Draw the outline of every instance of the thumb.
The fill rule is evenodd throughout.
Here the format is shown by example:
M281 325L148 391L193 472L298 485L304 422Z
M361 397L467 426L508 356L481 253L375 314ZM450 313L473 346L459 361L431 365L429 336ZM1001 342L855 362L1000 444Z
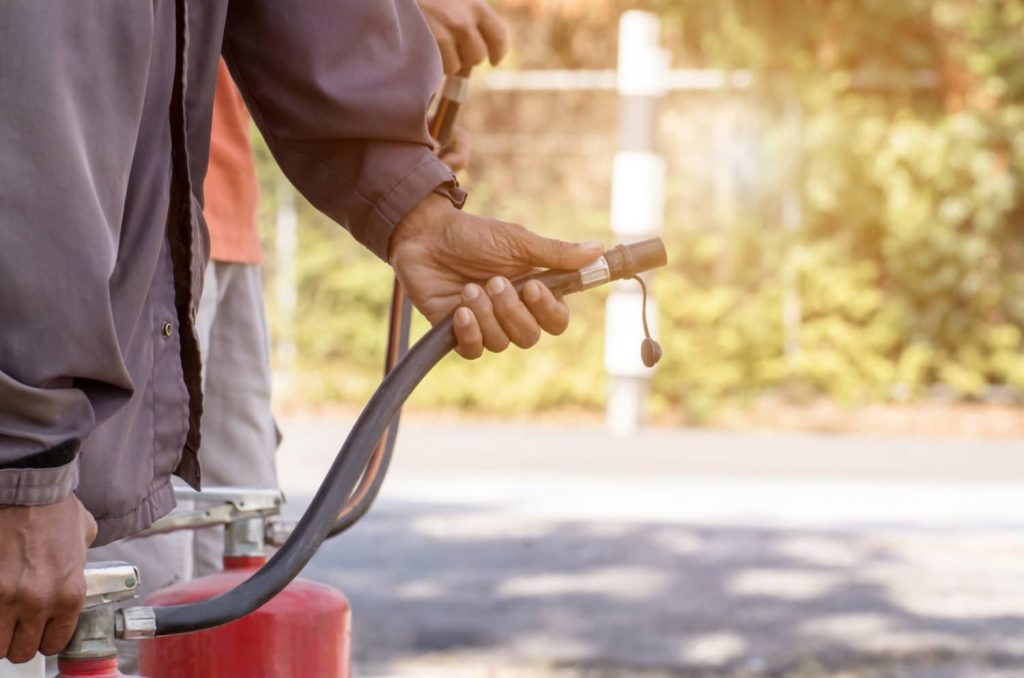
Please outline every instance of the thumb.
M84 507L76 496L72 495L78 511L81 524L82 533L87 549L93 542L97 535L97 525L95 520L91 513Z
M590 241L582 243L573 243L555 239L545 238L524 228L520 233L519 251L523 254L525 259L524 264L534 267L567 270L574 270L585 266L593 262L603 253L604 247L600 241Z
M95 520L92 515L86 512L83 518L84 526L84 534L85 544L87 548L92 545L96 538L98 529Z

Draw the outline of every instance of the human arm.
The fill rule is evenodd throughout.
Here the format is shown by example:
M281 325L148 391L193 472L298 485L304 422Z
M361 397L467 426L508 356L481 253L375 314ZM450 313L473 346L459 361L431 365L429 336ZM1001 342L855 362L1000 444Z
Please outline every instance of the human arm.
M116 51L108 49L112 27L133 36L152 23L151 9L98 4L86 14L59 1L0 3L0 101L4 101L0 127L0 297L0 657L25 662L39 649L54 654L69 640L84 593L85 550L95 535L95 522L72 493L78 483L78 447L97 424L128 400L132 385L122 360L110 295L110 282L134 141L124 130L138 128L138 105L146 84L148 49L144 39L125 40Z
M231 4L225 29L223 55L256 123L283 172L313 205L349 230L353 236L382 259L387 258L387 244L395 225L427 195L439 189L459 204L464 198L450 169L435 157L426 124L428 103L441 78L437 46L412 0L293 2L256 0Z
M265 1L234 4L228 18L224 55L255 119L283 170L312 203L344 226L380 257L390 261L414 303L434 323L463 302L473 317L456 324L460 354L475 358L483 345L498 351L511 341L525 347L535 342L538 329L561 331L567 319L567 309L544 290L534 290L541 295L528 305L504 291L463 299L489 280L491 272L507 278L541 267L585 265L600 255L600 245L575 246L547 240L520 227L454 210L452 172L434 157L425 123L428 102L440 79L436 47L413 4L399 1L321 3L316 17L307 17L279 3ZM327 27L336 27L325 45L319 42Z

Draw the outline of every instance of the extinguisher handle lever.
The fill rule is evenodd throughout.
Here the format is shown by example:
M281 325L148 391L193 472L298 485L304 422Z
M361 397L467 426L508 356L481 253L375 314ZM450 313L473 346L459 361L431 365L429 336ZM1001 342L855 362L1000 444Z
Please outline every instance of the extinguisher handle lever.
M83 608L89 608L113 603L135 597L139 584L139 575L137 567L125 562L112 561L87 564L84 572L86 587L86 596Z
M278 514L284 502L283 493L276 489L238 488L229 487L214 487L201 491L179 488L175 488L175 496L179 501L188 500L212 504L195 510L172 513L154 522L148 529L133 536L132 539L184 530L199 529L228 524L255 518L264 518Z
M213 486L198 490L186 487L175 487L173 492L177 501L192 501L213 504L225 503L233 506L240 511L252 511L278 508L286 501L283 494L278 488L260 488L217 486Z

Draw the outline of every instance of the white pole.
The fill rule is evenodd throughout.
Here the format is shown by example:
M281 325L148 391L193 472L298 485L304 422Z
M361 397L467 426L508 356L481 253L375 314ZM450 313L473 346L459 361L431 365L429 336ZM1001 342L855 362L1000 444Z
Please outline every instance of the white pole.
M657 15L642 11L628 11L621 17L618 81L620 100L620 149L614 161L611 223L616 240L629 241L657 235L662 229L664 203L665 162L656 152L655 136L658 105L664 94L668 60L667 53L660 48L661 23ZM643 336L641 328L641 296L638 284L628 281L616 285L607 302L605 364L609 379L607 425L612 434L624 436L635 432L642 423L652 370L642 365L639 349ZM657 325L657 307L649 302L648 317L653 326Z
M294 325L297 303L297 270L296 261L298 245L297 218L294 190L285 178L280 177L277 185L276 242L276 260L277 270L275 284L275 297L281 322L278 343L276 347L278 364L285 374L291 374L297 353L294 336Z

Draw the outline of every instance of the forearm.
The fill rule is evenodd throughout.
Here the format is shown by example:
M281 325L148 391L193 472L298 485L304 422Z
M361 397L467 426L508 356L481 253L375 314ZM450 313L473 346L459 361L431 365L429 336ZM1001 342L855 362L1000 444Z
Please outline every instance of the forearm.
M232 5L226 29L224 55L253 116L281 167L296 186L314 205L350 230L356 238L383 258L392 228L427 195L444 184L454 187L453 173L434 157L426 123L428 103L441 78L437 46L412 0L379 0L367 3L350 0L317 3L315 12L303 4L263 0Z

